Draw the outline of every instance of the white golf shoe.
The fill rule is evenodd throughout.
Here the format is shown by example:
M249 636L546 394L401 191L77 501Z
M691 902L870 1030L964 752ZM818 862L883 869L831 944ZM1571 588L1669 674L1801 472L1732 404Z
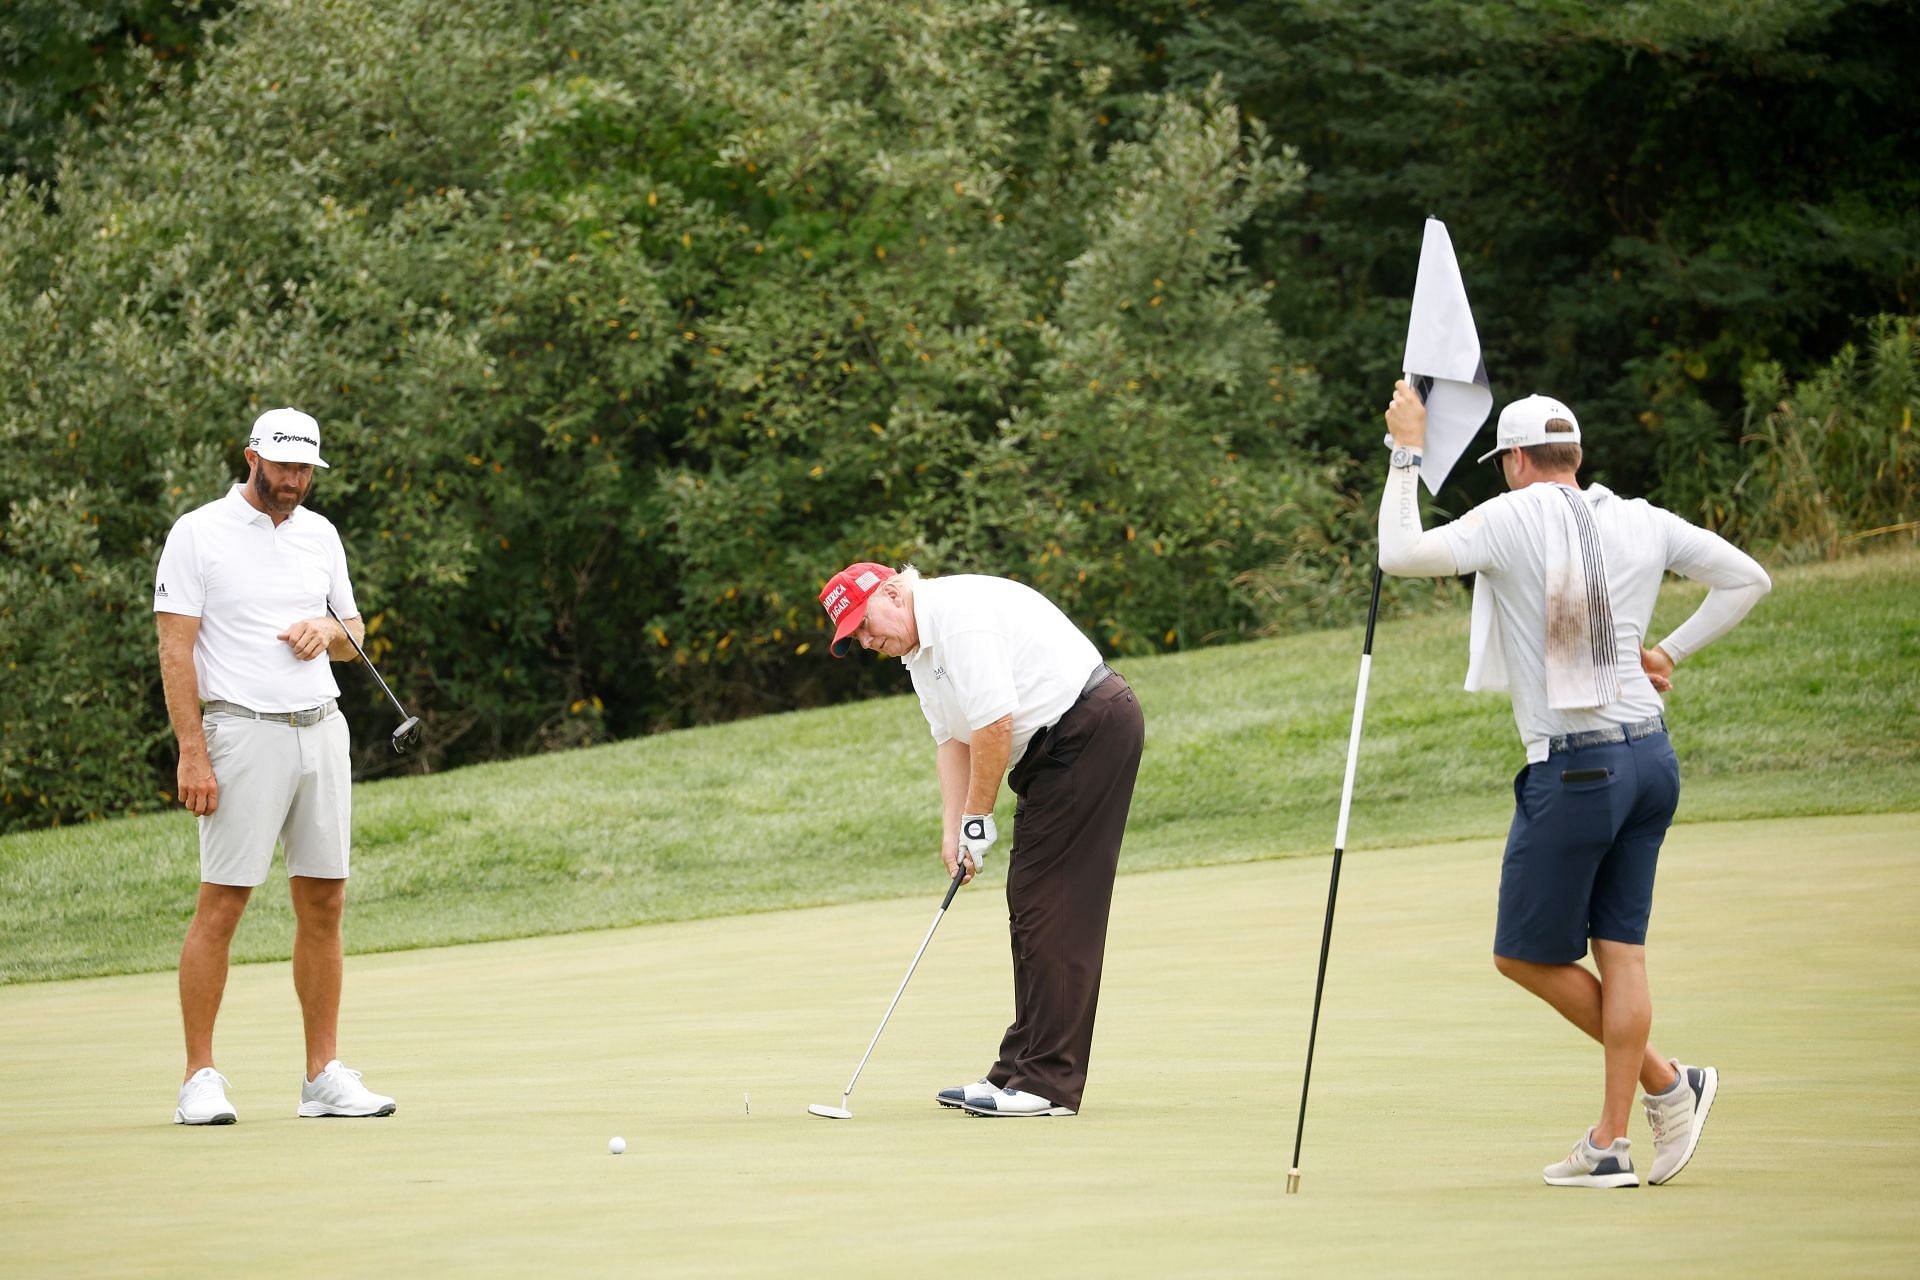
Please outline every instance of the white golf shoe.
M1677 1175L1692 1158L1717 1093L1718 1071L1712 1067L1692 1067L1670 1060L1679 1076L1675 1086L1660 1095L1643 1095L1643 1106L1655 1143L1655 1158L1647 1180L1653 1185L1663 1184Z
M968 1103L982 1101L998 1092L997 1087L991 1084L985 1077L978 1081L957 1087L941 1089L935 1098L942 1107L961 1109Z
M373 1092L361 1084L361 1072L346 1067L337 1059L329 1062L319 1075L303 1084L298 1116L306 1118L325 1117L371 1117L392 1115L397 1109L396 1100Z
M1617 1138L1606 1148L1594 1147L1589 1130L1576 1143L1567 1159L1544 1168L1543 1177L1548 1185L1596 1188L1618 1188L1637 1187L1640 1181L1633 1168L1629 1152L1631 1144L1626 1137Z
M225 1094L230 1084L214 1067L205 1067L196 1072L181 1085L173 1121L177 1125L220 1125L237 1123L237 1113Z
M1073 1109L1055 1105L1048 1099L1039 1095L1011 1089L1000 1089L979 1100L968 1099L962 1104L967 1113L984 1116L1037 1117L1042 1116L1072 1116L1076 1114Z

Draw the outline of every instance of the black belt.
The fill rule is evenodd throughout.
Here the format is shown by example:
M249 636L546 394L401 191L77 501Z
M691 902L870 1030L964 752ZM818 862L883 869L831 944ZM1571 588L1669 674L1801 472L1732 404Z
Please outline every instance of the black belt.
M218 713L264 721L284 723L297 727L306 727L317 723L333 712L337 705L336 700L330 698L315 707L306 710L286 712L268 712L256 711L242 705L222 700L203 700L200 705L203 714Z
M1037 759L1044 750L1045 745L1059 722L1053 725L1043 726L1031 736L1015 769ZM1074 707L1118 672L1103 662L1097 665L1084 684L1075 702ZM1067 713L1063 713L1062 718L1074 709L1070 707Z

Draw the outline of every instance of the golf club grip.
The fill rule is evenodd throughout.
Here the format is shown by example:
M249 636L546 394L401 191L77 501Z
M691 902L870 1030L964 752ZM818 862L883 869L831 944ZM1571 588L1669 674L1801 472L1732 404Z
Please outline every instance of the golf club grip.
M958 860L958 867L940 908L942 912L947 910L964 881L967 867L967 859L963 853Z
M408 713L382 677L378 670L329 601L325 606L328 613L341 628L357 654L373 675L381 688L404 720L409 718Z
M329 601L324 604L330 617L339 625L357 654L372 670L373 665L364 650Z

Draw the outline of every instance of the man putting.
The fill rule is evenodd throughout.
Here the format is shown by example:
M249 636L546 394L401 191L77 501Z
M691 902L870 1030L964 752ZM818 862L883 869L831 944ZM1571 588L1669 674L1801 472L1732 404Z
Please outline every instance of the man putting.
M940 1090L938 1103L981 1116L1039 1117L1076 1115L1086 1083L1113 883L1143 743L1143 715L1127 682L1103 663L1096 648L1053 603L1023 584L997 577L968 575L923 580L916 571L858 562L834 575L820 595L835 634L830 651L843 658L855 644L905 663L932 734L943 804L941 854L948 876L975 877L997 836L993 814L1003 774L1018 798L1006 889L1013 956L1015 1013L991 1070L977 1083Z
M1395 446L1379 515L1379 568L1397 576L1477 574L1467 689L1509 689L1528 764L1514 779L1516 806L1502 866L1495 944L1495 967L1605 1046L1601 1115L1563 1161L1544 1168L1545 1182L1558 1186L1627 1187L1640 1185L1626 1134L1636 1079L1656 1146L1648 1183L1667 1183L1691 1160L1716 1094L1719 1072L1668 1059L1648 1044L1652 1013L1644 951L1657 858L1679 796L1678 767L1662 715L1675 664L1733 628L1772 585L1761 565L1717 536L1643 500L1624 501L1599 484L1580 489L1581 436L1572 411L1539 394L1508 405L1500 416L1494 452L1510 490L1435 531L1420 529L1417 478L1427 419L1422 401L1402 379L1384 415ZM1667 570L1707 583L1711 591L1693 615L1650 650L1642 644ZM1590 942L1599 977L1579 964Z
M213 1028L225 987L231 941L253 888L266 880L276 842L284 845L296 926L292 972L304 1022L307 1062L298 1116L389 1116L395 1100L372 1092L335 1055L342 968L341 925L350 846L349 733L335 702L339 691L324 657L352 662L362 629L339 536L329 520L302 507L320 459L318 423L292 408L260 414L244 452L249 476L225 496L180 517L169 533L156 575L154 603L165 697L179 749L178 795L198 818L201 880L196 911L183 945L178 975L188 1062L173 1121L187 1125L229 1124L238 1119L212 1055ZM330 604L345 626L326 615Z

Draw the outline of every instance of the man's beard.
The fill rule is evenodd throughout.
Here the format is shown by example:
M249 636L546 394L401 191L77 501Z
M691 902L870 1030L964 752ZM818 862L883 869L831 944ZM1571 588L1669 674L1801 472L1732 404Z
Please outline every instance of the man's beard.
M304 489L291 498L284 497L269 481L264 468L258 468L255 473L253 485L256 496L265 510L274 515L285 517L290 515L299 506L305 495Z

